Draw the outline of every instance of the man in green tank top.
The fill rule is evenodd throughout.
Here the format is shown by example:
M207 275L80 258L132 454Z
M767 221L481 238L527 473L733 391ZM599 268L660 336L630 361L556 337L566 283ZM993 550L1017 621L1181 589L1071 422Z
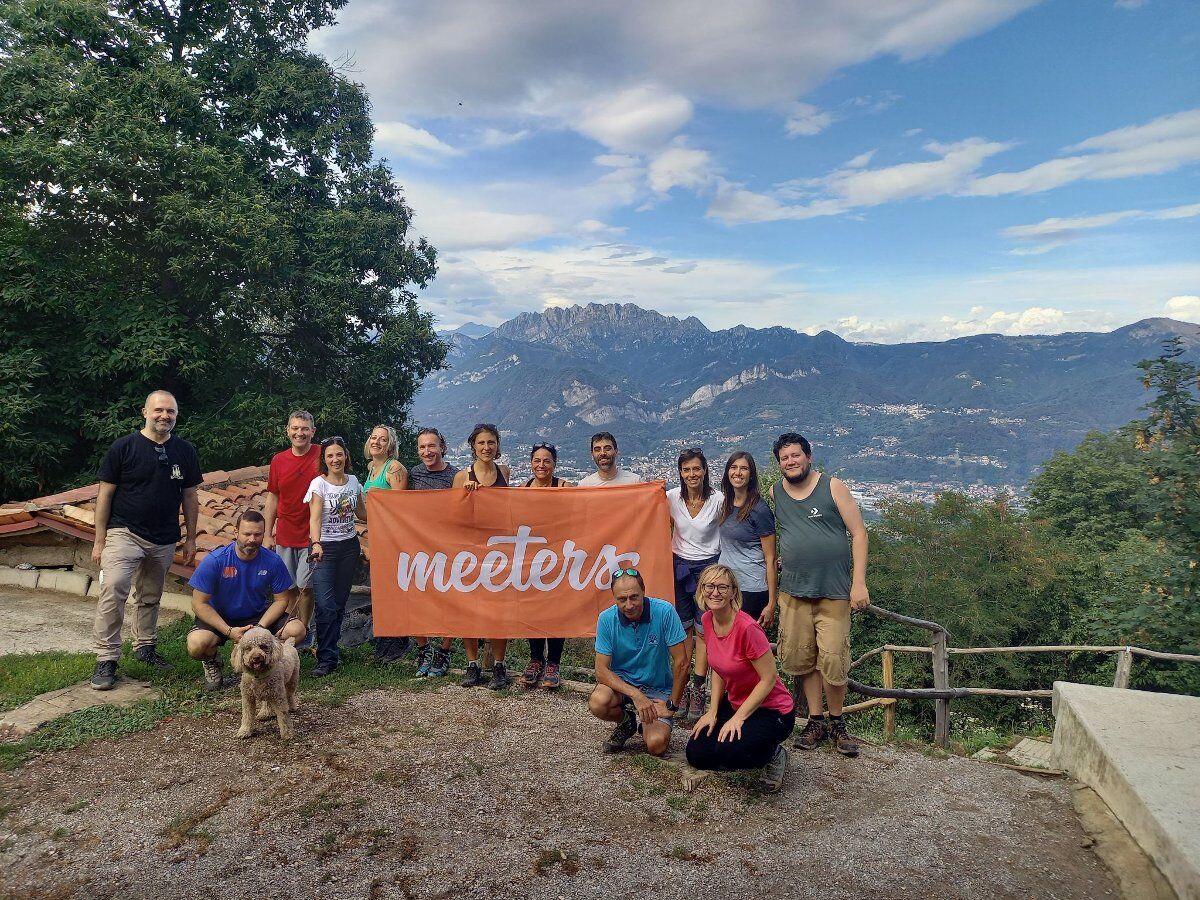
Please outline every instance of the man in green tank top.
M773 447L783 478L772 488L782 569L779 582L779 648L782 671L800 678L809 711L808 723L794 744L800 749L813 750L828 738L843 755L857 756L858 747L841 719L850 662L850 611L865 609L870 601L866 583L868 536L858 505L844 483L811 468L812 450L807 438L790 431L777 438Z

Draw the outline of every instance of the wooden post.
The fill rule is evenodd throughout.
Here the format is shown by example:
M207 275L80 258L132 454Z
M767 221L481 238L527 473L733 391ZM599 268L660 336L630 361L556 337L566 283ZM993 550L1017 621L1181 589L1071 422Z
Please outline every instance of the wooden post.
M932 649L933 680L935 689L948 689L950 685L949 680L949 656L947 648L947 635L944 631L933 632ZM949 721L949 700L935 700L935 744L944 751L948 745Z
M894 687L894 652L890 650L885 650L882 655L882 675L883 687L890 689ZM884 706L885 722L885 740L889 742L894 741L895 727L895 699Z
M1131 672L1133 657L1131 650L1127 647L1118 654L1115 677L1113 686L1120 689L1124 689L1128 688Z

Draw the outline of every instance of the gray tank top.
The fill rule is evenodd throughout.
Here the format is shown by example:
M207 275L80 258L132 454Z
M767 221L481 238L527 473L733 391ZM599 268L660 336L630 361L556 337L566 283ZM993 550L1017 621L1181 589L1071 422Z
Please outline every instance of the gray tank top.
M794 597L813 598L849 599L851 583L851 555L848 531L832 497L829 477L821 473L816 485L808 498L798 501L789 496L781 483L774 485L775 514L778 528L780 558L782 567L779 588Z

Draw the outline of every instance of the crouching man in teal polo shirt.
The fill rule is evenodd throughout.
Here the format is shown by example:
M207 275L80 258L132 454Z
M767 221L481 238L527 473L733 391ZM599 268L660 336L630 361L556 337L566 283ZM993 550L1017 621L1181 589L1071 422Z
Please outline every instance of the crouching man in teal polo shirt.
M189 582L193 589L192 608L196 620L186 639L189 656L202 662L206 690L217 690L234 682L223 677L219 647L231 638L236 643L251 627L266 627L281 641L291 637L301 642L307 632L302 622L286 613L293 580L280 555L261 546L265 536L265 520L261 513L248 509L237 518L235 542L208 554L197 568Z
M636 569L623 569L613 573L612 584L615 605L603 611L598 618L595 644L596 656L595 669L597 685L590 696L589 707L594 716L618 724L603 746L606 752L618 752L641 726L647 752L661 757L669 748L673 716L686 682L688 663L684 645L686 634L673 604L645 596L644 580Z

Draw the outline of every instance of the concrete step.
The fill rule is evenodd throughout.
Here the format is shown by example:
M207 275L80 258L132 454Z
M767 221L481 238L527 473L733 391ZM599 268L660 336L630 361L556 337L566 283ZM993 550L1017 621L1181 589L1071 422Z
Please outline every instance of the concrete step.
M1200 698L1059 682L1054 685L1053 706L1056 718L1053 746L1053 764L1088 786L1101 797L1182 898L1200 898Z

